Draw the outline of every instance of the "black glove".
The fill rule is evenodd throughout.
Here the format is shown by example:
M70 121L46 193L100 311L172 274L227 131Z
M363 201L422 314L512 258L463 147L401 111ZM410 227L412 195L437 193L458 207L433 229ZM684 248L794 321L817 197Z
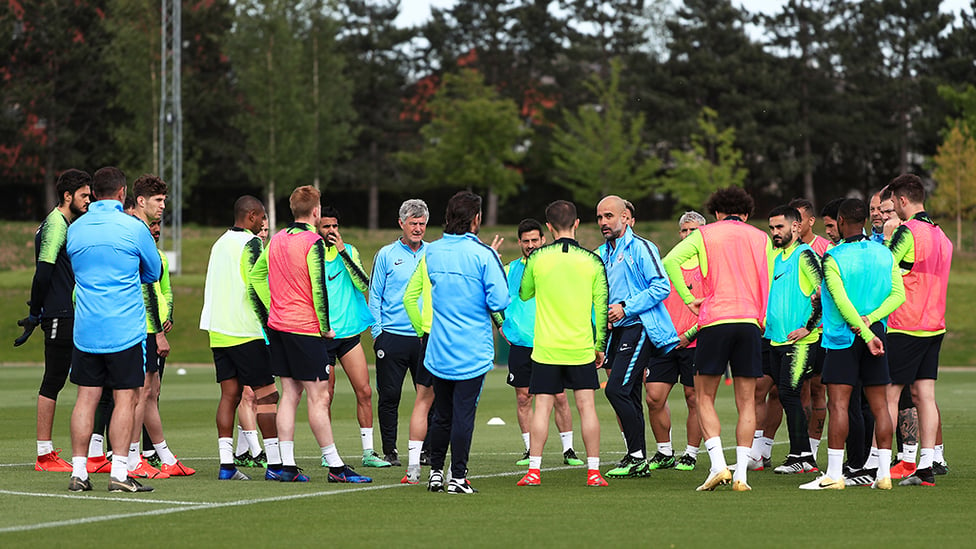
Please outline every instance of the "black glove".
M17 321L18 326L20 326L24 328L22 335L15 340L14 345L16 347L23 345L29 338L33 332L35 328L39 325L41 321L40 317L29 313L29 316L23 319Z

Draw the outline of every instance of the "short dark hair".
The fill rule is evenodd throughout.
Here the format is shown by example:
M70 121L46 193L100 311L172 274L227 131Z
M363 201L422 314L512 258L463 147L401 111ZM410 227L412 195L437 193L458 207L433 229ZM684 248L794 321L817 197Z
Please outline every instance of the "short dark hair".
M341 217L340 213L336 207L329 205L327 205L322 207L321 213L320 217L325 218L327 217L334 218L338 221L337 222L341 221Z
M829 217L832 219L837 220L838 216L838 211L840 204L846 199L842 198L838 198L830 201L825 204L820 213L821 218L825 217Z
M925 191L920 177L914 174L902 174L892 180L886 188L887 192L891 196L898 196L907 198L909 202L916 204L924 203Z
M458 235L470 232L472 222L481 211L482 200L480 196L470 191L460 191L451 197L447 205L445 216L445 234L451 234Z
M263 210L265 205L256 197L249 195L243 195L236 200L234 204L234 211L235 221L242 221L246 219L248 214L252 211Z
M816 210L815 209L813 202L805 198L799 197L791 200L787 205L798 210L805 210L811 214L809 215L814 215Z
M166 195L168 191L167 184L160 178L153 174L142 174L133 182L133 195L135 198L142 197L147 198L159 195Z
M836 219L844 218L845 223L861 224L862 226L868 217L868 210L867 206L863 200L856 198L850 198L843 201L839 206Z
M772 209L768 214L768 218L774 218L772 217L782 216L789 222L798 222L802 220L801 215L797 208L787 205L781 205Z
M136 203L134 196L130 194L127 194L123 202L123 210L128 212L126 213L131 213L130 210L134 210Z
M91 186L92 178L87 172L76 169L69 169L61 173L57 180L56 186L59 203L63 203L64 192L66 192L73 196L79 189L85 186Z
M535 231L539 231L540 235L544 235L544 230L542 224L538 221L532 218L528 218L522 220L519 224L517 230L518 237L520 240L524 233Z
M706 204L706 209L713 215L719 212L729 215L752 215L754 207L754 201L750 195L742 188L734 185L722 189L716 190L709 198Z
M555 230L562 231L571 229L578 218L576 206L571 202L563 200L556 200L548 205L545 212L547 221Z
M126 187L126 178L124 173L119 169L115 167L103 167L96 171L93 177L91 188L92 194L95 200L101 200L113 196L121 188Z
M631 218L636 219L636 210L634 205L631 201L627 200L623 200L625 207L628 211L631 216Z

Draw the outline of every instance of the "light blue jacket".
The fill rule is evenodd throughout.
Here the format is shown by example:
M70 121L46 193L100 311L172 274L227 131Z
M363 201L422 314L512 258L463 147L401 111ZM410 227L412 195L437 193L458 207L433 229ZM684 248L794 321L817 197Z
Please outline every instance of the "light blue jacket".
M161 259L152 235L144 222L123 212L122 204L114 200L99 200L90 204L88 212L69 226L66 249L75 275L75 304L74 345L81 351L96 354L109 354L127 349L146 339L146 312L141 285L159 281L161 274Z
M526 260L523 256L508 265L507 275L509 294L511 302L505 311L505 317L502 329L505 337L511 345L526 347L533 347L535 316L535 298L524 301L519 297L520 286L525 269Z
M472 232L462 235L446 234L440 239L428 245L425 259L431 286L433 317L424 364L433 375L446 380L465 380L481 376L493 368L494 347L491 313L503 312L510 302L504 269L495 251L483 243Z
M657 247L652 242L634 234L629 226L617 240L613 249L606 242L598 248L597 252L609 272L611 262L621 262L627 265L624 279L615 279L618 284L624 280L628 286L624 303L625 320L621 325L626 325L628 320L639 319L650 341L662 354L666 354L677 345L679 340L672 321L663 303L670 293L671 287L661 261ZM617 294L612 287L611 295ZM610 303L617 303L622 300L617 300Z
M415 253L400 238L379 250L375 256L369 290L369 309L375 321L371 330L374 340L383 332L407 336L416 337L416 333L404 309L403 300L405 289L420 260L424 255L428 245L425 241Z

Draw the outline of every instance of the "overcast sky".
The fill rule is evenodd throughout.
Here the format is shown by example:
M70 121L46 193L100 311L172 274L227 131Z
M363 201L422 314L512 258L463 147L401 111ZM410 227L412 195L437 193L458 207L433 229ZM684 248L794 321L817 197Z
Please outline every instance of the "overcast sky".
M401 14L398 20L404 26L423 23L430 17L430 6L444 8L455 4L454 0L401 0ZM768 13L775 13L785 2L781 0L732 0L736 4L744 7L750 12L762 11ZM943 0L942 5L942 11L956 13L962 9L969 9L969 0Z

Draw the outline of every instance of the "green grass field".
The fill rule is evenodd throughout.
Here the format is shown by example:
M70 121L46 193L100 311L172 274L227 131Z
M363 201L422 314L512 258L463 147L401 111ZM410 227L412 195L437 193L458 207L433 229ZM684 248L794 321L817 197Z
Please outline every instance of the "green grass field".
M190 368L184 377L167 368L161 405L168 442L184 462L199 470L194 477L154 481L155 492L143 495L108 494L106 475L93 475L95 491L76 495L66 491L69 474L34 472L33 423L38 367L3 367L0 406L0 547L57 545L238 547L283 546L464 546L483 547L574 546L753 547L890 546L967 546L971 541L968 523L972 520L974 468L969 458L976 449L976 423L971 412L976 393L976 372L946 370L938 384L950 473L935 488L897 487L888 493L853 487L842 492L802 492L796 487L813 475L781 476L765 470L748 475L754 492L737 494L724 487L710 494L693 491L707 473L708 459L703 455L696 472L657 471L648 479L613 480L607 489L586 488L584 469L562 466L558 435L552 431L543 462L543 486L534 489L515 486L524 470L513 463L521 454L521 440L514 415L514 397L500 368L489 374L479 409L468 478L481 493L469 497L427 493L423 486L399 485L402 469L367 470L375 477L372 485L329 485L319 464L318 449L304 420L297 429L296 452L312 483L218 482L214 414L219 392L209 368ZM360 447L353 395L341 373L334 410L336 441L346 461L356 466ZM608 402L598 394L603 462L615 461L624 450ZM68 389L59 402L54 441L68 452L67 428L75 391ZM722 385L718 405L725 429L724 443L731 447L734 417L731 389ZM672 399L675 445L683 448L685 411L676 390ZM774 451L774 461L786 456L785 429L781 428ZM505 426L486 426L492 416L504 419ZM406 426L401 419L400 441L405 446ZM409 413L409 399L404 399L400 418ZM575 446L583 453L578 431ZM734 461L734 451L726 450L727 459Z

